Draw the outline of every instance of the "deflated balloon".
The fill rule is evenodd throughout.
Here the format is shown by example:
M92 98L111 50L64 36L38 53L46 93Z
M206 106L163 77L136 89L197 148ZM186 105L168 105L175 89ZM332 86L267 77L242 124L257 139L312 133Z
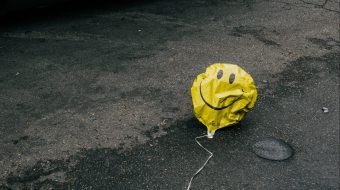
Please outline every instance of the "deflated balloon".
M198 120L206 126L208 130L208 137L212 138L216 130L237 123L244 118L245 114L253 108L255 104L257 96L257 90L252 77L239 66L232 64L217 63L207 67L206 72L197 76L191 88L191 92L194 109L194 113Z

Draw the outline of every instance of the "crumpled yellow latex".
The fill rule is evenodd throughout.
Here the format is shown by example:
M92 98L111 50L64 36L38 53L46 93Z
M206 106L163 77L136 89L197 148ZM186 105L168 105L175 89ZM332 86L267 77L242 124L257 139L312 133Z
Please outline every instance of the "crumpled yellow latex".
M194 109L194 113L198 120L206 126L208 131L208 137L212 138L216 130L235 124L242 120L247 112L248 112L254 107L257 96L257 90L252 77L239 66L232 64L217 63L207 67L206 72L197 76L191 88L191 93Z

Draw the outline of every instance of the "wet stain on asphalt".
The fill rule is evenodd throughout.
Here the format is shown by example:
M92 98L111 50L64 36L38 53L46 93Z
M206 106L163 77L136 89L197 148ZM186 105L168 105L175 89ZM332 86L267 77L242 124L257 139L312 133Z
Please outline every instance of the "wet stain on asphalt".
M19 171L16 175L12 175L7 178L7 184L8 182L10 188L17 189L31 189L31 187L34 187L42 183L42 181L48 181L51 179L40 179L55 173L67 169L69 166L69 161L55 160L43 160L45 161L40 161L30 168L27 168L27 169L23 171ZM55 181L54 183L51 184L55 184Z
M57 171L61 168L57 166L59 166L61 162L59 161L52 161L54 162L48 161L41 161L39 162L31 168L16 176L11 176L7 178L7 182L10 184L19 183L25 183L33 181L38 179L39 177L48 175Z
M281 46L278 43L270 39L268 39L268 33L275 35L279 34L276 32L278 31L270 31L264 27L260 26L256 27L244 26L240 26L238 27L234 27L231 32L230 35L234 36L239 37L246 35L250 35L254 37L256 39L260 41L266 45L271 46Z
M321 78L319 73L330 74L334 74L338 72L339 66L338 62L340 59L340 53L328 53L323 56L319 57L314 57L308 56L299 58L296 60L289 63L283 72L278 75L274 75L273 78L278 78L278 80L274 86L274 91L273 89L272 95L281 97L298 96L302 96L304 93L304 89L303 87L307 81L312 79L316 81Z
M146 189L150 188L157 189L166 189L173 188L180 189L185 186L189 178L206 156L204 151L201 150L194 141L194 138L205 133L205 127L193 118L185 121L180 121L166 129L161 129L157 126L152 129L146 136L150 137L151 141L127 151L106 148L100 149L83 150L82 152L66 160L55 160L41 161L32 167L11 175L7 179L8 187L23 189L33 187L37 189L44 187L50 187L54 189L84 189L88 188L99 189L106 189L112 187L116 189ZM248 128L244 126L238 125L231 128L221 130L219 137L215 138L212 147L216 148L227 139L231 140L240 136ZM57 172L64 172L66 181L61 182L54 178L52 174ZM160 130L166 130L168 135L158 138L153 138L152 135ZM176 178L179 174L182 178ZM207 142L207 140L202 141Z

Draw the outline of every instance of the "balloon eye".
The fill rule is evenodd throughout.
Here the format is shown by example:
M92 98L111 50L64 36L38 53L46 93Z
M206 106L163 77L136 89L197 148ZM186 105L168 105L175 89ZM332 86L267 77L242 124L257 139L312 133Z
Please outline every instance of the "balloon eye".
M223 70L219 70L217 74L217 79L221 79L223 76Z
M229 83L232 84L234 82L235 78L235 74L232 73L229 77Z

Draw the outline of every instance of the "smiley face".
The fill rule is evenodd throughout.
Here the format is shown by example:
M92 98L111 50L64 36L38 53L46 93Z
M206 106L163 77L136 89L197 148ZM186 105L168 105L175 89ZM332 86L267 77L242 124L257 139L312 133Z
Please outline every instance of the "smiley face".
M195 115L210 131L214 131L220 128L239 122L244 116L255 104L257 95L257 91L252 78L250 75L237 65L229 64L223 64L220 63L211 65L207 68L206 72L199 75L194 82L191 91Z
M237 93L231 93L225 92L224 94L222 93L218 93L216 88L211 88L210 84L214 83L215 82L206 83L206 85L202 87L202 83L204 83L204 78L200 83L200 95L205 104L211 108L211 109L218 110L222 110L227 108L240 99L243 94L243 88L241 94ZM225 72L221 69L220 68L217 72L216 77L217 80L221 80L220 84L221 83L223 83L223 90L226 91L231 88L232 88L232 86L235 81L235 77L236 77L234 73L227 74L227 76L228 80L227 81L223 75ZM214 91L215 89L215 92L213 92L214 96L208 96L204 95L207 90L202 90L202 88L208 89ZM212 102L217 103L213 100L215 99L219 99L217 102L219 105L213 105L213 103L208 103ZM210 80L214 80L213 76ZM226 97L222 98L220 98L224 96ZM227 101L228 99L229 97L229 101ZM205 99L210 99L210 101L209 100ZM223 103L226 102L226 104Z
M230 65L219 65L219 67L209 67L206 72L199 84L199 93L202 100L206 105L212 109L217 110L222 110L227 108L240 99L244 93L243 84L244 80L242 78L245 73L241 72L236 66Z

